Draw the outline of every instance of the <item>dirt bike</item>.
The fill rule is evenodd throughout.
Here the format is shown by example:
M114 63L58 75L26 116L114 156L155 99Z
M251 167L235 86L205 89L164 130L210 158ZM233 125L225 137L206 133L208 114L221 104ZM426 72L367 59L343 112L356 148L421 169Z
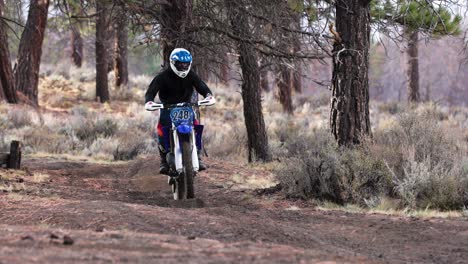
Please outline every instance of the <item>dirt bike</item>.
M163 128L163 146L168 151L166 159L170 168L168 182L171 185L173 194L175 200L191 199L195 197L194 186L194 177L199 169L199 162L197 149L201 149L201 135L203 130L203 126L194 124L195 120L195 115L194 106L212 106L216 101L212 96L196 103L161 104L157 103L153 103L148 107L144 107L149 111L153 111L161 109L169 109L172 127Z

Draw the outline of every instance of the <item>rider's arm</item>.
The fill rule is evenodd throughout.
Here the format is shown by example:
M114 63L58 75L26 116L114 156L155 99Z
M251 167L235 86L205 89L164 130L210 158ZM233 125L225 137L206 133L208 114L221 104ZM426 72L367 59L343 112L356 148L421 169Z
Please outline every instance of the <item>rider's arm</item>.
M145 97L145 103L150 102L148 101L153 101L155 97L159 91L160 83L160 76L158 75L153 79L146 92Z
M210 89L208 87L205 82L200 79L199 76L192 71L189 73L192 73L190 77L192 78L193 84L193 85L196 89L196 91L205 97L207 97L209 93L210 94L212 95L212 93Z

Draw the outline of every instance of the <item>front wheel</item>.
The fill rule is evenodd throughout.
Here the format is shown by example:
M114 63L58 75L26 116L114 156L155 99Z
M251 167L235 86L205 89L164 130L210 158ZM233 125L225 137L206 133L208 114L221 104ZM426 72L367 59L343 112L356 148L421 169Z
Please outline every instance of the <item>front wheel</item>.
M191 199L195 197L194 190L194 176L195 172L193 167L192 158L192 151L193 146L190 139L190 134L186 135L184 135L184 139L182 142L182 162L184 170L184 180L185 184L186 196L187 199Z
M194 176L195 172L193 168L192 159L192 149L193 147L190 138L191 134L186 134L180 135L179 133L179 139L181 143L182 151L182 158L183 172L177 178L172 186L175 200L190 199L195 198L194 191Z

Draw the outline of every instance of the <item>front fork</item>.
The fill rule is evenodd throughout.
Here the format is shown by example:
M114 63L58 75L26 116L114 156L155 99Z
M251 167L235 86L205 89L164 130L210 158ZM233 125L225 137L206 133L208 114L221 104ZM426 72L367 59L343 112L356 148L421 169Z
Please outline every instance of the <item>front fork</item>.
M192 129L191 133L189 134L182 134L177 131L177 129L173 128L172 130L173 146L173 150L176 170L179 174L183 172L182 151L181 147L180 140L186 140L183 138L188 136L188 138L190 141L192 147L191 152L192 150L192 163L194 171L198 171L199 169L199 163L197 150L195 142L196 142L194 130Z

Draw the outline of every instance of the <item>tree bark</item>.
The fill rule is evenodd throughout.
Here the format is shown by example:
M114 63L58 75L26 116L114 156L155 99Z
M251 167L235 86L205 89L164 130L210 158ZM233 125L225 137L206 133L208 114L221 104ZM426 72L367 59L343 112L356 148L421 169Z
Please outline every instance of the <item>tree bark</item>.
M98 15L96 23L96 40L95 44L96 48L96 99L102 103L108 102L110 99L109 93L108 78L108 39L107 28L108 30L108 19L107 6L105 1L96 1L96 11Z
M270 88L269 90L268 72L266 69L262 69L260 73L260 86L262 91L269 92Z
M81 68L83 59L83 40L81 34L79 25L72 25L71 28L71 51L72 49L71 58L73 63L76 67Z
M107 63L108 61L107 68L107 72L108 74L113 71L115 70L115 62L117 54L115 43L115 34L116 34L114 26L114 25L112 21L113 20L118 18L113 18L110 12L108 13L107 22L108 25L106 35L108 38L106 42L108 46L107 47L107 56L108 54Z
M127 86L128 82L128 55L127 57L128 49L128 33L127 16L123 6L118 10L120 11L119 16L117 19L115 27L115 58L114 62L115 84L116 87Z
M0 102L2 102L6 99L5 96L3 89L2 83L0 81Z
M193 5L192 0L173 0L170 5L163 4L162 7L160 22L161 26L161 37L163 52L163 68L169 67L169 57L171 52L176 48L180 47L188 49L190 52L190 48L187 44L187 38L191 37L184 35L186 28L190 25L192 17L192 9Z
M295 60L293 61L294 69L292 75L293 76L292 85L294 90L298 93L302 93L302 70L301 61L299 60ZM302 50L301 49L301 45L302 45L301 41L297 35L293 35L293 53L297 53ZM294 22L294 26L293 28L297 30L301 30L301 21L302 17L299 13L294 16L295 21Z
M20 169L21 165L21 152L22 154L21 147L21 143L18 141L12 141L10 145L10 153L8 159L7 168L12 169Z
M209 80L210 73L206 64L206 60L202 59L198 59L194 58L194 62L192 66L194 71L195 71L200 78L201 79L206 82L210 81ZM195 62L195 61L197 61L196 65ZM200 53L195 53L198 54ZM195 55L194 53L193 55Z
M38 88L40 63L42 52L42 46L47 19L49 0L31 0L30 4L28 17L26 25L20 41L17 67L15 75L16 85L16 89L28 97L34 105L38 105Z
M237 48L239 56L239 61L242 72L242 94L244 111L244 115L247 132L248 142L248 158L249 162L260 161L270 161L271 158L266 130L262 111L260 86L260 81L258 61L256 52L252 44L241 41L237 43ZM244 39L251 39L251 29L246 14L247 14L246 5L243 1L232 1L226 0L229 19L232 27L233 33Z
M409 103L415 103L420 101L419 82L419 70L418 47L418 31L413 32L409 33L408 46L407 52L408 56L408 63L407 76L408 80L407 84L408 98Z
M18 99L14 87L14 77L11 66L10 54L8 44L5 22L0 18L0 100L6 99L7 103L18 103ZM3 16L4 6L4 1L0 0L0 16Z
M371 134L369 114L369 94L368 73L370 38L370 13L369 0L338 0L336 3L336 23L337 31L340 37L335 37L333 62L332 85L332 93L330 123L331 131L339 145L344 145L359 144L364 136Z
M292 80L294 91L296 91L298 93L302 93L303 89L302 88L302 68L299 62L295 62L295 69L292 74L293 76L293 80Z
M224 63L221 64L220 69L220 79L221 83L225 84L226 86L229 82L229 78L230 64L230 57L227 51L225 51L224 53L223 51Z
M276 75L276 81L278 89L279 100L283 108L283 111L289 114L293 114L292 95L292 91L291 86L292 82L292 70L287 67L287 65L281 64L280 66L279 64L279 69Z

